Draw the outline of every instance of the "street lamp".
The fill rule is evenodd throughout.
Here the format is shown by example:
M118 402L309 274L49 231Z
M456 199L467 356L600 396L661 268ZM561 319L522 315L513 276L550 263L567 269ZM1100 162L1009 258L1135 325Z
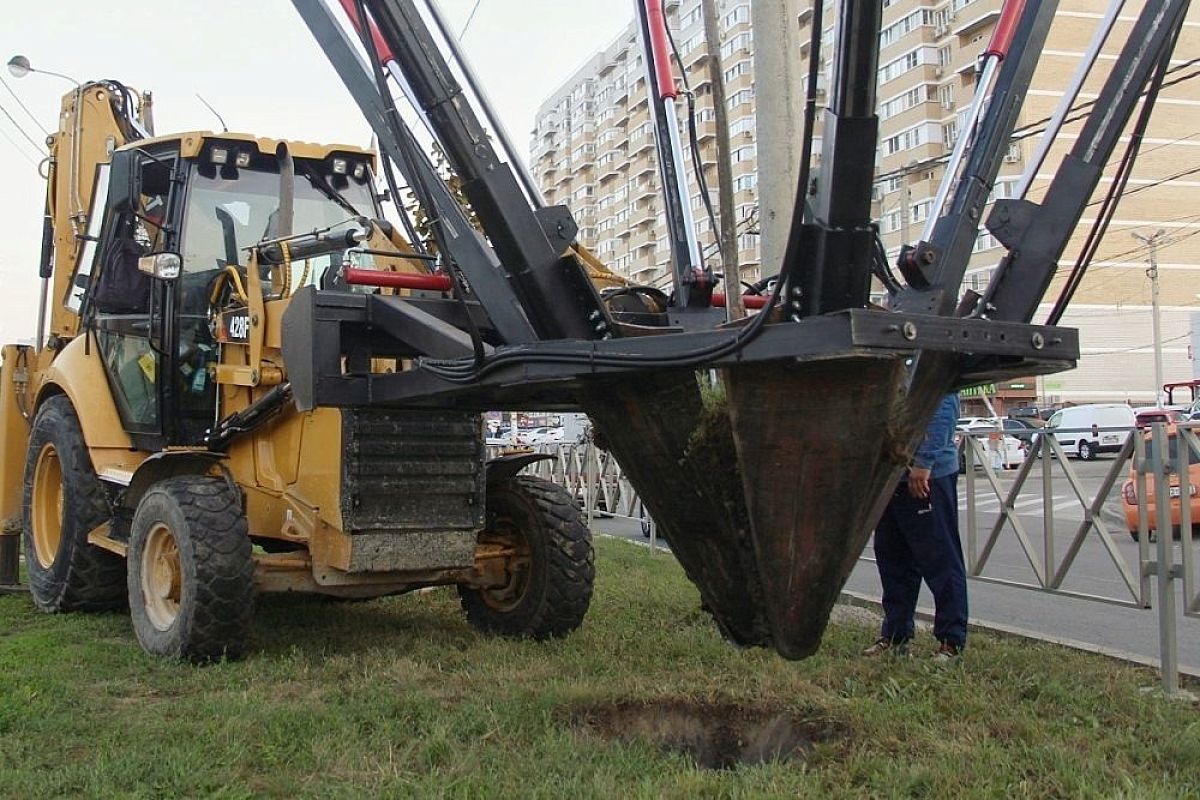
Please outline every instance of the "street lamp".
M34 69L26 56L18 54L10 58L7 64L8 69L11 75L16 78L22 78L33 72L50 75L64 79L72 83L77 87L81 87L80 82L64 74L42 69Z
M1163 387L1164 383L1159 295L1159 282L1157 256L1157 248L1166 235L1164 229L1160 229L1150 236L1145 236L1135 231L1131 232L1132 236L1148 245L1149 249L1149 267L1146 272L1151 281L1152 295L1152 317L1154 346L1155 394L1156 406L1163 406Z

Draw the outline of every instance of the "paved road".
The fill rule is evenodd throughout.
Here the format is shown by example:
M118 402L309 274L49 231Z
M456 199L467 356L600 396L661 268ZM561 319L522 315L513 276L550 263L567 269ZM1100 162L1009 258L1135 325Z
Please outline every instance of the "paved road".
M1004 523L986 560L979 558L1000 514L1001 502L980 471L975 480L975 536L970 535L966 477L960 479L960 525L974 578L970 586L972 620L1025 630L1044 638L1067 640L1153 662L1159 659L1160 647L1157 611L1059 595L1037 589L1012 587L991 582L997 579L1040 585L1031 561L1044 570L1045 550L1041 464L1034 465L1013 506L1033 556L1027 556L1011 523ZM1068 461L1087 502L1091 503L1111 469L1120 473L1099 515L1108 529L1118 558L1125 564L1133 583L1132 593L1094 528L1085 536L1061 586L1064 590L1131 603L1140 592L1138 544L1129 537L1118 497L1129 465L1116 463L1112 456L1100 456L1095 462ZM1053 512L1053 559L1060 565L1084 518L1083 507L1057 460L1051 463L1050 505ZM1200 618L1182 616L1183 596L1176 594L1179 665L1200 676ZM845 588L852 593L877 599L881 592L870 543ZM638 523L620 519L597 519L593 527L598 531L641 539ZM1002 495L1006 495L1016 476L1016 471L997 474ZM923 586L920 605L931 610L933 601ZM1157 605L1156 586L1150 582L1148 598ZM1199 537L1192 544L1194 553L1200 561ZM1176 543L1175 563L1181 563L1180 545ZM1153 544L1147 548L1151 561L1155 556Z

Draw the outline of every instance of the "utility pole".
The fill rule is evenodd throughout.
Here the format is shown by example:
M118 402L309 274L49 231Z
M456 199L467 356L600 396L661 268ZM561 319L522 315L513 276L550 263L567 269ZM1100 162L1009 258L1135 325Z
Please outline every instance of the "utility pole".
M1163 406L1163 386L1164 382L1162 353L1161 320L1159 298L1159 281L1157 255L1157 250L1160 243L1164 243L1165 231L1160 229L1152 235L1147 237L1135 232L1131 233L1135 238L1147 244L1149 248L1149 267L1146 272L1151 281L1155 380L1155 397L1157 406Z
M800 1L796 0L751 0L751 17L754 35L755 102L760 246L762 278L777 274L783 265L784 251L789 236L793 206L805 198L796 196L801 148L800 124L803 117L803 92L800 51L799 20Z
M727 315L730 320L743 318L746 312L741 297L741 276L733 201L733 184L726 101L719 24L719 11L715 0L701 0L701 4L712 93L717 146L717 164L721 257L725 274ZM703 173L704 164L695 164L698 173Z

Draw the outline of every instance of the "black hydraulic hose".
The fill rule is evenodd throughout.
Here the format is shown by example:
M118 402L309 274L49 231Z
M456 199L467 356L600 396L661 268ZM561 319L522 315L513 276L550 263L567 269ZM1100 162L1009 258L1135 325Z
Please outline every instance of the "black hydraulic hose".
M714 240L717 246L718 254L724 256L724 247L704 172L702 155L699 146L695 110L695 96L691 88L687 73L667 18L666 4L662 8L664 26L673 55L679 67L687 101L687 114L689 141L689 149L692 155L693 167L706 210ZM722 261L723 270L728 274L728 266ZM700 259L705 260L705 254L702 250ZM718 135L724 135L728 132L718 132Z
M509 362L546 363L625 367L633 365L678 368L692 367L737 352L756 338L778 304L786 280L781 270L780 279L776 281L769 299L761 311L728 342L709 346L678 356L618 355L601 356L589 349L565 353L540 353L510 352L497 354L477 368L460 360L421 359L418 366L450 382L469 383ZM821 25L824 0L815 0L813 7L813 35L810 47L811 58L806 97L805 121L797 200L793 215L793 230L804 219L812 149L812 137L815 121L817 78L819 74ZM799 244L794 234L789 240L789 254ZM784 268L795 259L785 258Z
M780 283L790 283L800 261L801 237L799 233L804 223L811 171L812 148L817 102L817 86L821 61L820 56L822 32L823 0L816 0L813 5L811 28L809 70L804 112L804 127L795 202L788 241L780 271Z

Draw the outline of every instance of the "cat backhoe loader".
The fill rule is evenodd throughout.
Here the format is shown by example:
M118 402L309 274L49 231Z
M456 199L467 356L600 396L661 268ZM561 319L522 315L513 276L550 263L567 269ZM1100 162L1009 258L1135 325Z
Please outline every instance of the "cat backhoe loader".
M1066 243L1140 98L1162 75L1187 4L1176 0L1148 4L1043 203L997 201L987 225L1009 251L984 295L958 293L978 226L1056 3L1008 1L979 80L979 95L927 234L900 254L898 279L880 252L871 215L880 4L842 0L818 174L802 159L797 208L783 265L755 316L726 322L717 274L698 254L688 223L664 11L660 0L636 0L673 260L670 293L617 279L575 242L577 227L567 208L546 205L490 111L480 84L433 4L413 0L294 0L294 5L375 131L381 153L215 132L155 136L134 92L114 81L89 82L67 96L51 152L41 269L48 323L33 346L5 346L0 381L0 518L18 520L32 600L48 612L128 606L139 641L151 653L202 661L243 652L256 592L295 591L368 598L436 585L457 585L468 620L483 630L538 639L566 634L580 625L589 604L594 567L589 533L572 498L556 486L519 473L535 454L485 460L480 412L489 409L584 410L625 469L726 638L800 659L816 650L835 600L939 398L956 387L1071 368L1079 354L1074 330L1030 323ZM388 223L374 189L377 172L397 202L403 181L420 210L411 217L398 202ZM893 295L887 311L867 302L873 274ZM811 61L819 64L822 2L815 2ZM415 115L396 108L396 90L406 93ZM427 156L427 134L438 143L439 164ZM808 108L815 108L815 75L809 75Z

